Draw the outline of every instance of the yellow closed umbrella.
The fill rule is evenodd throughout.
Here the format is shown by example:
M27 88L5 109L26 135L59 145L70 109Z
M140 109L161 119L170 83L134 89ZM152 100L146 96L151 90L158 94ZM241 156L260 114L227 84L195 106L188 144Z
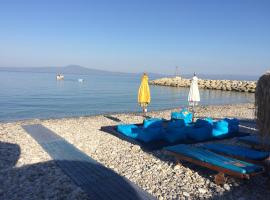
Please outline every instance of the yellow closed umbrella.
M146 108L148 104L149 104L151 100L150 89L148 83L148 77L146 73L144 73L142 77L141 83L138 93L138 101L139 105L143 108L143 112L147 112L147 109Z

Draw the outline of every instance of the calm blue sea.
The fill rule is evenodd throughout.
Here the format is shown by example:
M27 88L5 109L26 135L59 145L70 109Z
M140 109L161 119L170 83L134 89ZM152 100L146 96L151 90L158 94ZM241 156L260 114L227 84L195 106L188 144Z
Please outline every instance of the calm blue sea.
M65 81L56 81L55 74L49 73L42 73L6 72L0 71L0 121L11 121L16 120L38 118L42 119L47 118L58 118L76 116L83 116L121 112L141 111L137 103L137 92L140 82L140 78L136 75L128 75L124 74L114 75L109 74L99 75L83 75L65 74ZM152 101L148 110L157 110L170 108L187 106L187 102L188 88L176 88L151 86L151 91ZM201 105L218 104L228 104L248 102L253 102L254 98L254 94L209 90L200 90L201 94ZM83 83L78 82L79 77L84 79Z

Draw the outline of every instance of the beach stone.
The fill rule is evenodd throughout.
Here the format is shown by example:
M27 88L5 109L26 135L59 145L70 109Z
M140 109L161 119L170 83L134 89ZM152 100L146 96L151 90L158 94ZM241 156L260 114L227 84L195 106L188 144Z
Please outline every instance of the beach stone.
M174 166L174 170L180 170L181 168L180 164L178 164Z
M100 163L112 169L119 175L128 179L158 199L234 199L244 200L252 199L269 200L270 193L269 186L265 184L267 179L259 176L245 182L241 180L229 179L226 188L216 185L213 180L212 171L184 162L178 165L172 156L166 155L162 150L146 152L137 145L131 144L99 129L104 126L114 126L120 123L130 124L141 123L144 118L133 113L113 114L112 116L122 120L119 123L100 116L92 116L81 118L39 120L38 122L50 129ZM0 168L0 189L3 189L4 198L0 195L0 200L16 199L89 199L82 189L75 185L59 168L37 143L22 130L21 125L35 123L35 120L7 123L0 123L0 141L19 145L21 153L19 159L14 167L7 168L2 172ZM214 118L234 117L252 120L254 119L254 103L242 104L215 106L199 106L196 111L197 115L201 118L210 116ZM151 117L170 119L171 112L180 108L168 110L147 113ZM15 151L8 154L5 153L6 150L1 149L1 160L7 160L16 155ZM229 139L216 142L233 144L234 140ZM26 188L29 194L23 197L21 190ZM40 167L26 169L39 163ZM48 162L52 164L43 165ZM95 151L92 150L94 145Z
M190 194L186 192L183 192L183 196L188 197L190 197Z
M226 191L230 190L230 186L228 184L224 184L224 186L223 186L225 190L228 190Z
M208 191L207 190L202 188L200 188L198 189L199 193L204 194Z

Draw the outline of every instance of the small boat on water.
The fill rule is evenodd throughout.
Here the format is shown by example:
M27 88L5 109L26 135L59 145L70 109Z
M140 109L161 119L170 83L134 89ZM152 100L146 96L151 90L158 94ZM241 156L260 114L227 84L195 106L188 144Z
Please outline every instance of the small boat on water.
M84 82L84 80L80 78L79 77L78 82L80 82L80 83Z
M60 74L59 73L56 77L57 80L64 80L64 75Z

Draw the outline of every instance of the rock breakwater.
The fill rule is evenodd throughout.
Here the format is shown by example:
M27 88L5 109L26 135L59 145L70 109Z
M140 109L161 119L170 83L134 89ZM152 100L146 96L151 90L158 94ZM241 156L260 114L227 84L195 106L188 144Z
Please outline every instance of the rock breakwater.
M198 83L199 88L206 89L213 89L217 90L230 91L247 92L254 93L256 88L256 81L250 81L230 80L216 80L204 79L200 79L199 78ZM187 79L180 77L176 77L172 78L164 78L153 80L149 82L152 85L168 86L173 87L190 87L191 81L191 79Z

